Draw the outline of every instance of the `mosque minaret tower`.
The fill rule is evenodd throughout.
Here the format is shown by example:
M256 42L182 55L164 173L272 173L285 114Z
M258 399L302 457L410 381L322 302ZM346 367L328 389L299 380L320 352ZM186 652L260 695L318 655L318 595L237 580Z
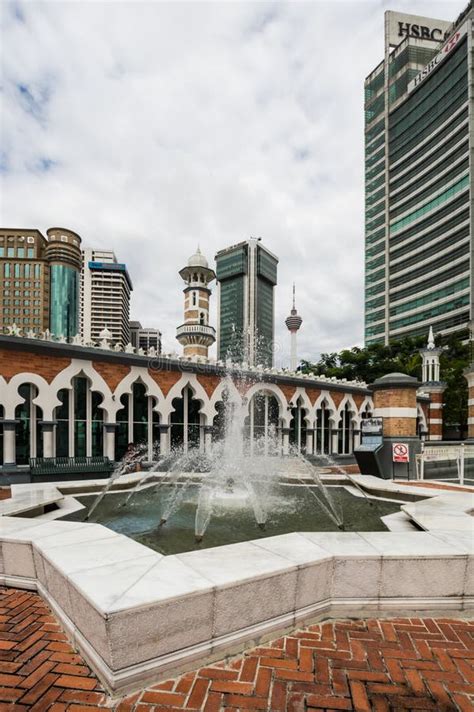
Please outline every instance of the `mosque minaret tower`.
M208 349L216 340L215 328L209 325L209 303L211 291L208 285L216 278L215 272L209 267L208 262L198 247L197 252L190 257L187 264L179 273L185 282L184 295L184 323L177 328L176 338L183 347L184 356L193 356L208 357Z
M290 370L295 371L298 365L297 352L297 332L301 326L303 320L298 314L295 305L295 286L293 283L293 302L291 311L289 316L286 318L285 323L290 332L291 338Z

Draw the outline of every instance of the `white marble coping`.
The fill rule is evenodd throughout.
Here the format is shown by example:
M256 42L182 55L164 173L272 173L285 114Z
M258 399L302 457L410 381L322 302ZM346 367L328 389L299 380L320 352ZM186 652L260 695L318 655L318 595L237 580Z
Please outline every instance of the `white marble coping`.
M434 496L429 499L406 507L426 505L435 519L437 499L441 511L439 525L429 532L300 532L165 557L99 524L0 516L0 579L1 583L38 589L48 601L102 681L113 691L127 691L205 660L212 656L220 657L278 630L291 628L302 621L325 615L381 615L391 612L398 616L401 611L462 611L474 607L474 563L472 530L441 529L445 519L469 518L467 496L464 492Z
M389 497L394 494L402 494L415 496L418 498L432 498L447 491L441 487L438 489L432 486L427 487L415 486L411 486L409 480L406 484L387 479L383 479L372 475L358 475L350 474L350 480L360 485L364 490L378 492L384 492Z
M26 487L15 491L15 486L12 487L12 494L11 498L0 500L0 516L12 516L40 508L60 501L64 498L61 492L54 486L48 485L44 485L39 489Z
M43 483L30 483L12 484L11 489L12 495L10 499L0 500L0 517L17 515L52 504L57 504L58 510L41 515L46 519L52 519L62 517L67 512L71 512L82 506L64 493L72 495L81 493L93 495L103 489L108 480L98 479L57 482L53 484ZM428 498L435 497L447 491L441 489L412 487L398 484L372 476L351 475L349 482L355 481L372 496L377 496L370 493L375 491L386 494L386 498L390 500L390 495L403 493ZM146 478L147 473L138 472L126 474L119 477L111 487L111 492L116 488L124 489L133 487ZM324 474L320 477L325 483L338 482L344 477L343 473L337 474ZM156 472L152 475L157 478L167 476L167 473ZM179 477L197 476L193 473L182 472ZM301 483L298 477L294 484L311 484L311 477L306 483ZM291 471L289 476L291 480Z
M439 531L464 531L470 533L474 539L474 493L466 492L446 492L434 498L404 505L400 508L421 528L430 532Z

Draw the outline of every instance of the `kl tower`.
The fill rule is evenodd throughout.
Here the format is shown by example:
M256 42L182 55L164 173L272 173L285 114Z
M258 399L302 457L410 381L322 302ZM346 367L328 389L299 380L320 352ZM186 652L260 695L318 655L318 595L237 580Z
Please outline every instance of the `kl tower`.
M286 318L285 323L291 335L291 343L290 370L295 371L298 363L297 356L297 332L301 326L303 320L298 314L295 305L295 285L293 282L293 302L291 311L289 316Z

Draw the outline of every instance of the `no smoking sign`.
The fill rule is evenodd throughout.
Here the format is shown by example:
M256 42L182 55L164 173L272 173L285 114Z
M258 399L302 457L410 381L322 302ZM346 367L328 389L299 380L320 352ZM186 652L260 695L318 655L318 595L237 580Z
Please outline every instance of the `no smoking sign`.
M404 463L409 463L409 449L407 443L393 443L392 449L393 455L393 462Z

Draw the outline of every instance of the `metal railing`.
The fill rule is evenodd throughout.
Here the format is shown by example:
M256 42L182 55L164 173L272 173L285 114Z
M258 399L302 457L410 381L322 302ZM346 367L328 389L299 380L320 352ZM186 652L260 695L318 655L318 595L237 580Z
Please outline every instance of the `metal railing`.
M422 443L420 454L416 456L416 472L418 480L425 480L425 468L426 464L438 462L455 463L457 471L457 477L461 485L464 485L465 473L465 463L467 459L474 460L474 445L468 444L463 442L450 444L442 443L438 445L431 443Z
M194 324L185 324L177 327L177 336L188 333L199 333L212 336L215 336L215 331L214 327L208 325Z

